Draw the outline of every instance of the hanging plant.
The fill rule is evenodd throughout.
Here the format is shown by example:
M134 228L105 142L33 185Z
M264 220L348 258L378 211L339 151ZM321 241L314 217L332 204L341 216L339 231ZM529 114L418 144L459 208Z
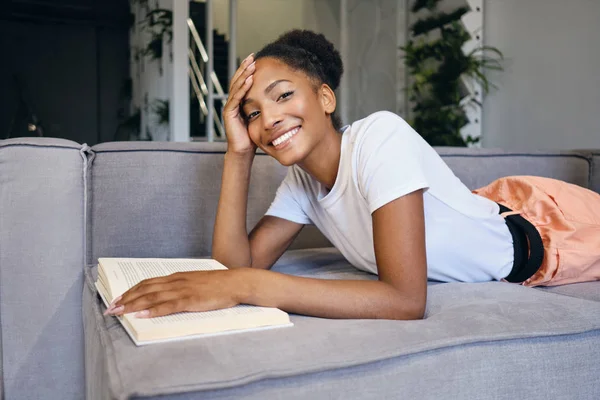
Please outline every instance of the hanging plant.
M148 6L149 0L130 0L132 5L136 5L136 4L142 7L148 8Z
M151 40L148 44L145 51L144 55L150 56L150 59L153 60L161 59L163 54L163 40L161 36L154 35Z
M488 93L491 87L495 87L485 75L485 70L503 70L498 59L502 59L502 54L497 48L486 46L478 47L466 55L463 51L463 45L472 38L460 21L463 15L470 11L468 7L461 7L449 13L437 12L437 6L440 0L417 0L411 9L413 13L425 9L430 10L430 15L417 21L410 27L411 37L406 46L400 48L405 52L404 61L412 80L408 89L409 99L412 105L410 122L414 129L422 135L429 144L436 146L463 146L478 142L479 138L462 138L461 129L469 122L464 107L472 105L460 103L468 92L462 81L463 77L472 78L480 84L484 93ZM436 39L430 39L430 33L437 33ZM475 106L481 107L480 103L473 99Z
M149 7L148 0L129 0L130 8L131 11L130 14L129 20L130 24L129 29L134 29L135 27L136 19L136 15L134 11L136 6L140 8L141 9L145 9L147 13L149 9Z
M141 113L139 108L134 109L132 113L129 116L127 112L132 99L132 90L133 84L132 80L130 78L123 80L119 95L119 107L117 111L117 118L119 122L116 131L112 140L119 141L140 140L141 130Z
M157 115L157 121L159 125L169 125L169 100L155 100L153 108L154 113Z
M169 45L172 41L173 36L172 27L172 21L173 19L172 10L157 8L148 12L145 19L140 23L144 29L150 33L151 38L147 45L143 50L143 54L153 60L160 60L163 56L163 45L165 38ZM163 72L162 65L159 66L161 76Z
M154 139L152 135L148 126L146 126L145 131L145 137L141 137L140 140L143 141L153 141Z
M141 114L139 109L136 109L129 117L122 119L118 126L113 140L120 141L141 140Z

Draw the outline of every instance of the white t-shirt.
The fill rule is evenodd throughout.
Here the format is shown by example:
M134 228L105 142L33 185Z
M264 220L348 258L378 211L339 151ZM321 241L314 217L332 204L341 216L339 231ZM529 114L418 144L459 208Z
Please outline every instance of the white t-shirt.
M375 113L354 123L343 132L339 167L335 184L329 193L324 186L297 165L290 167L286 177L279 187L275 198L266 214L303 224L314 224L355 268L377 274L377 268L373 244L372 213L389 202L419 189L423 190L428 278L440 281L480 282L505 278L511 271L514 255L511 235L496 203L471 192L453 173L433 148L400 117L392 113L383 111Z

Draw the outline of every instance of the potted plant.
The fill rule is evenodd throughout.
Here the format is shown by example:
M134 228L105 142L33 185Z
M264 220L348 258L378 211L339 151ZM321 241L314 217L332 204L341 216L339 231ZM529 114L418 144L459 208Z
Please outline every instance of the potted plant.
M410 10L415 13L425 9L429 10L429 15L416 21L410 28L411 38L402 49L405 53L404 60L411 79L408 89L411 113L408 119L415 130L421 134L428 143L434 146L464 146L478 142L479 138L463 137L460 131L468 122L464 107L472 105L462 102L467 92L462 79L469 76L480 83L484 94L490 91L491 84L485 74L485 70L502 70L499 60L504 56L498 49L488 46L478 47L466 54L463 50L464 44L472 38L461 22L461 17L471 10L467 7L460 7L449 13L437 11L439 0L416 0ZM470 100L480 107L482 106L475 100Z

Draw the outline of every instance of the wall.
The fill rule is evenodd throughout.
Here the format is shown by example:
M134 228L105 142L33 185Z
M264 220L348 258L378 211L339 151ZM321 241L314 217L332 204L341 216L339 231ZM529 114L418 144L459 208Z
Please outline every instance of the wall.
M486 0L484 6L484 44L497 47L505 53L504 72L488 75L499 88L486 97L483 110L483 146L511 149L545 149L600 148L600 75L597 71L600 60L600 25L596 22L600 16L600 0L574 0L570 2L541 0ZM404 0L348 0L350 54L346 67L351 95L349 101L349 121L361 118L374 110L387 109L403 115L404 98L402 91L405 85L402 59L395 59L396 47L402 45L406 22L403 16ZM441 8L452 9L466 2L463 0L445 0ZM415 16L409 16L409 23L415 20Z
M498 74L488 74L500 89L487 96L484 104L484 146L518 150L523 149L545 149L600 148L600 75L597 70L600 63L600 1L596 0L513 0L489 1L485 2L485 44L496 46L504 52L506 59L504 63L505 71Z
M162 58L156 60L150 55L141 54L152 39L151 29L142 23L147 19L147 15L151 10L158 8L172 10L173 6L173 0L159 0L146 4L130 0L131 11L135 18L134 28L129 31L130 56L129 65L132 84L132 97L130 111L134 113L139 110L141 115L139 132L129 135L125 131L120 140L143 140L166 141L170 139L170 130L168 124L160 123L156 111L159 101L169 101L172 90L172 73L173 63L171 58L173 46L166 37L163 37L163 51Z
M3 53L8 54L7 63L0 75L2 91L2 114L0 118L1 138L5 138L18 107L19 95L13 76L17 76L23 88L26 101L40 120L46 136L60 137L85 142L96 142L98 133L97 128L98 123L97 106L98 100L96 82L97 71L95 46L88 45L95 43L94 30L84 26L33 24L19 22L3 21L0 31ZM11 137L28 135L23 124L18 124L16 132L12 132ZM80 57L76 61L71 54L76 54Z
M399 34L404 32L403 18L397 18L403 15L403 1L393 0L348 0L347 12L348 30L348 44L349 52L345 67L347 75L349 97L348 102L348 119L347 123L367 116L373 112L383 110L398 112L403 105L398 103L397 93L404 84L398 80L404 77L398 75L398 60Z
M238 0L238 32L237 53L239 58L243 59L249 54L257 51L265 45L283 33L294 28L309 29L322 33L337 46L339 42L339 0ZM213 0L213 21L215 29L229 37L229 0Z
M24 86L26 100L41 121L45 136L59 137L92 144L112 139L118 123L119 95L121 86L128 75L128 61L127 26L107 25L94 25L93 21L83 22L59 18L51 19L22 17L13 19L10 14L0 21L0 43L4 56L0 65L0 139L5 138L18 107L19 95L12 76L17 75ZM22 122L16 127L18 131L11 136L31 136ZM115 7L115 14L122 12L116 2L109 2L106 7Z
M383 109L397 111L397 82L398 5L404 0L348 0L349 46L350 52L345 68L350 96L348 104L348 122L365 116L374 111ZM309 29L323 34L340 50L340 0L238 0L238 36L237 53L241 60L252 52L256 51L288 30L296 28ZM214 23L217 30L228 35L229 0L213 0L214 8Z

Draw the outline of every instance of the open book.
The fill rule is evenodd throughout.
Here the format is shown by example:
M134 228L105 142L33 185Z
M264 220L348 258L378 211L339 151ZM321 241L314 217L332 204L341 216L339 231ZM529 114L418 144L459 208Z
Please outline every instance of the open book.
M203 336L292 325L288 314L276 308L260 307L249 305L241 305L231 308L205 312L183 312L155 318L136 318L133 313L120 316L118 318L136 345L140 345ZM176 272L227 269L221 263L211 259L163 259L141 258L99 258L98 278L95 284L107 308L113 300L144 279L168 275Z

